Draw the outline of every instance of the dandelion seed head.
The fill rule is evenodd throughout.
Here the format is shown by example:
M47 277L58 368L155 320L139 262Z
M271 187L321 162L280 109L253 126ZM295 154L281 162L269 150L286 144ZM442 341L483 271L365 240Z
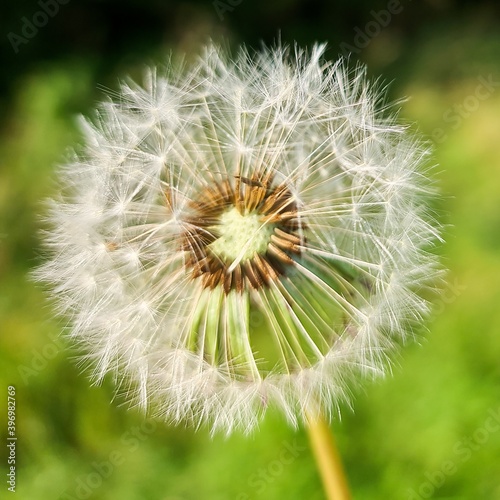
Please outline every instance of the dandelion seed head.
M293 426L318 407L330 415L348 398L350 384L358 378L383 374L394 346L408 338L430 309L424 294L433 288L440 271L432 249L439 237L439 228L426 205L434 190L426 172L427 149L389 114L377 86L368 81L363 68L348 70L344 62L324 61L322 44L308 51L278 47L251 54L244 47L233 60L215 45L209 45L195 64L148 70L143 84L122 83L119 100L101 103L94 119L82 121L83 145L59 171L60 195L50 204L45 242L51 256L34 275L50 285L59 313L71 318L70 336L81 348L97 382L110 372L140 407L170 421L210 425L213 431L252 430L270 407L279 408Z

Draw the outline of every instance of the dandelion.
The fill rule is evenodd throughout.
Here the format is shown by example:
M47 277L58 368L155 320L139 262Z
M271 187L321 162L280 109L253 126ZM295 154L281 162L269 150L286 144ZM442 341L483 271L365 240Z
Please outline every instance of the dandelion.
M97 382L110 372L135 403L169 421L209 425L213 431L252 430L269 407L280 409L294 426L317 411L330 415L347 396L350 381L383 373L393 348L408 337L430 308L425 296L439 269L431 250L439 235L426 199L433 190L424 170L428 150L388 115L381 91L367 80L364 69L348 70L344 62L325 62L323 45L308 51L278 47L251 54L243 48L232 61L215 45L208 46L197 62L148 72L143 86L123 82L117 100L101 103L94 121L83 121L85 142L60 171L61 195L50 204L49 229L44 236L52 257L35 272L38 278L50 285L60 313L70 318L70 337L80 346Z

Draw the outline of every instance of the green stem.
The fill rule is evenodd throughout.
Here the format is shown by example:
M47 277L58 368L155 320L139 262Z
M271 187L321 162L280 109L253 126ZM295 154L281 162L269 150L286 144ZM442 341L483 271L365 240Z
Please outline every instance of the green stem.
M315 457L322 481L327 500L350 500L351 496L349 490L346 477L340 456L335 444L334 437L328 424L322 416L317 414L307 416L307 428L312 450Z

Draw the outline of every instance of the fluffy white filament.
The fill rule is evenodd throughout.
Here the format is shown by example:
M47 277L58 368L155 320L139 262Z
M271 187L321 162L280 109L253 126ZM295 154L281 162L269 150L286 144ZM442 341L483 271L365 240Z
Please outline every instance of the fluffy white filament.
M119 100L102 103L93 122L83 122L84 145L60 171L61 195L50 204L50 229L44 237L52 257L36 271L37 278L49 284L60 313L71 318L71 338L83 348L97 381L110 371L138 403L170 421L208 422L214 430L252 429L269 406L281 408L289 421L295 424L306 412L321 407L329 412L346 394L347 383L355 376L383 373L387 353L398 340L404 340L429 309L423 295L439 271L431 249L439 235L425 200L432 190L423 170L427 149L378 110L381 94L368 82L363 69L348 71L342 61L333 64L323 61L324 46L315 46L309 53L278 48L250 55L243 49L232 61L216 46L209 46L197 63L183 68L148 71L144 85L122 84ZM182 243L194 202L206 185L251 177L264 170L273 175L274 183L286 186L297 209L299 249L287 271L261 288L225 293L221 286L203 287L201 278L193 278Z

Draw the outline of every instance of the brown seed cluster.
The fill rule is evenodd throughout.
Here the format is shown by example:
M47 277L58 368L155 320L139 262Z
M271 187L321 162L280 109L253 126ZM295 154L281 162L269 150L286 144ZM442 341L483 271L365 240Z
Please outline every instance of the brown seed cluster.
M304 226L298 215L298 208L289 189L283 184L273 186L273 177L269 174L256 174L250 178L235 176L232 182L226 180L205 186L197 199L190 202L192 215L184 220L185 229L182 238L182 250L187 251L186 266L190 271L193 279L200 278L204 287L212 289L221 284L226 294L233 290L241 292L247 287L255 289L266 286L286 273L286 269L294 264L294 256L301 255L304 243L303 232ZM226 261L212 251L209 245L220 236L215 229L223 213L235 207L241 215L253 213L258 214L262 223L271 224L274 229L265 253L254 253L253 257L235 264Z

